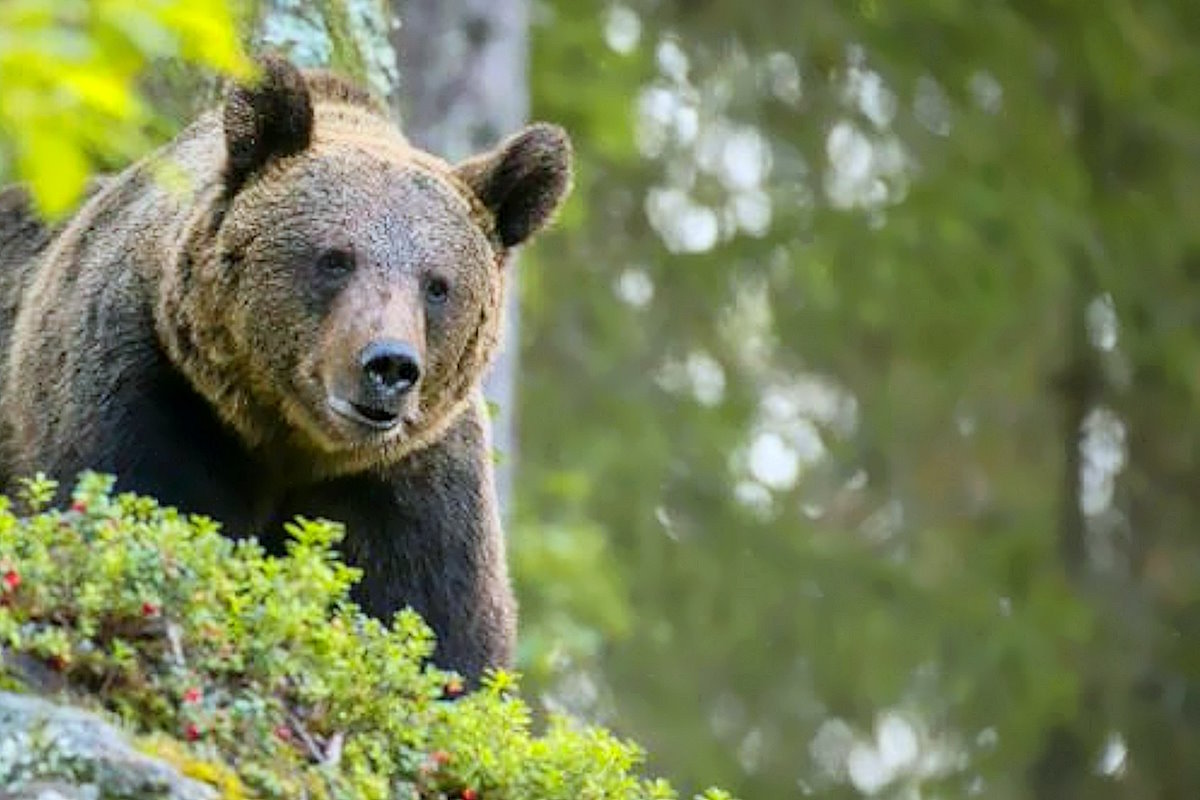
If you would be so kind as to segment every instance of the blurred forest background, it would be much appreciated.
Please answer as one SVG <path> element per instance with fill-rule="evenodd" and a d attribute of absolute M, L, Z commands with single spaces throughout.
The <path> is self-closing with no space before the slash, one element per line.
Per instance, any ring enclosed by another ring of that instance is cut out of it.
<path fill-rule="evenodd" d="M 855 0 L 263 0 L 251 9 L 217 0 L 3 0 L 0 4 L 0 177 L 32 179 L 48 214 L 68 211 L 88 170 L 117 166 L 168 134 L 195 103 L 214 97 L 211 71 L 244 72 L 238 43 L 279 45 L 305 63 L 336 62 L 386 92 L 415 140 L 456 158 L 515 128 L 526 115 L 565 124 L 578 150 L 577 190 L 557 229 L 521 257 L 520 333 L 500 372 L 501 428 L 514 564 L 524 605 L 521 665 L 531 700 L 607 723 L 647 745 L 653 766 L 685 789 L 719 783 L 747 800 L 799 797 L 1134 799 L 1200 797 L 1200 14 L 1193 0 Z"/>

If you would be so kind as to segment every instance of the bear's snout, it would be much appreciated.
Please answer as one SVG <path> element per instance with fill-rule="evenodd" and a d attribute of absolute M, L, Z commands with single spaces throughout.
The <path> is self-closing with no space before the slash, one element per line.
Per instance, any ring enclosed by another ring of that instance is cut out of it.
<path fill-rule="evenodd" d="M 360 351 L 355 367 L 350 370 L 357 375 L 348 381 L 342 380 L 342 391 L 335 389 L 328 398 L 331 408 L 339 415 L 361 426 L 381 431 L 391 430 L 404 420 L 422 373 L 420 354 L 412 344 L 396 339 L 381 339 L 370 342 Z"/>
<path fill-rule="evenodd" d="M 363 377 L 363 397 L 376 399 L 381 407 L 395 406 L 402 397 L 416 385 L 421 375 L 420 357 L 411 345 L 397 340 L 386 339 L 372 342 L 363 349 L 360 360 Z"/>

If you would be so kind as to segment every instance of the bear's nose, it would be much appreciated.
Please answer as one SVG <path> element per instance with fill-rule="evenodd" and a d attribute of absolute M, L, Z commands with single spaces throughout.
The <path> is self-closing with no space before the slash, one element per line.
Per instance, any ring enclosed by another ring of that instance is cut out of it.
<path fill-rule="evenodd" d="M 371 343 L 364 348 L 360 357 L 360 364 L 371 388 L 384 395 L 395 397 L 404 394 L 416 384 L 421 375 L 421 367 L 419 357 L 414 348 L 407 343 L 395 340 L 380 340 Z"/>

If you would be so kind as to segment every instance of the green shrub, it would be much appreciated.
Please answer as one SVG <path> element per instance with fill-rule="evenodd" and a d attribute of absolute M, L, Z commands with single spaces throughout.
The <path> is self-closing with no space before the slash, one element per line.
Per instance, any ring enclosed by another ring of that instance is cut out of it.
<path fill-rule="evenodd" d="M 244 797 L 594 799 L 605 798 L 675 798 L 669 784 L 638 777 L 641 751 L 604 730 L 554 716 L 541 734 L 532 731 L 530 710 L 517 696 L 515 675 L 494 671 L 478 692 L 461 695 L 459 677 L 424 665 L 434 645 L 432 634 L 414 612 L 399 613 L 390 627 L 363 615 L 348 597 L 358 572 L 339 562 L 333 549 L 342 531 L 333 523 L 297 520 L 286 557 L 268 557 L 254 541 L 235 542 L 220 535 L 215 521 L 160 507 L 149 498 L 113 494 L 109 477 L 83 475 L 66 511 L 47 507 L 55 487 L 44 479 L 28 482 L 15 504 L 0 497 L 0 645 L 4 646 L 3 679 L 8 688 L 35 692 L 64 687 L 78 704 L 116 714 L 146 750 L 177 764 L 184 773 L 217 786 L 226 798 Z M 710 790 L 712 800 L 728 795 Z"/>

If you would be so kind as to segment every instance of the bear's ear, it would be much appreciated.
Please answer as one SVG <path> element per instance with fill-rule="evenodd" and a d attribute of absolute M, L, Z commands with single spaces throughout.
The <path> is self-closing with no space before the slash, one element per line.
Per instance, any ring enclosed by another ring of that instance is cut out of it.
<path fill-rule="evenodd" d="M 239 84 L 232 87 L 225 102 L 223 120 L 227 154 L 225 180 L 228 193 L 233 195 L 250 176 L 275 159 L 303 151 L 310 145 L 314 122 L 312 101 L 306 82 L 300 71 L 288 61 L 278 56 L 264 56 L 259 59 L 259 74 L 257 82 L 249 85 Z"/>
<path fill-rule="evenodd" d="M 527 127 L 491 151 L 470 158 L 456 167 L 456 173 L 473 191 L 495 217 L 496 231 L 502 245 L 507 248 L 520 244 L 549 222 L 570 190 L 572 153 L 569 138 L 563 129 L 554 125 L 538 123 Z"/>

